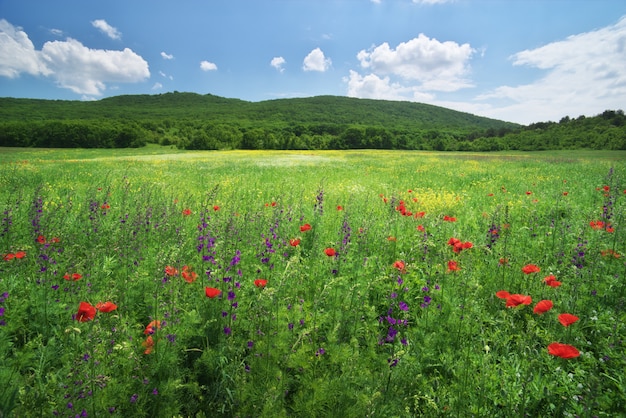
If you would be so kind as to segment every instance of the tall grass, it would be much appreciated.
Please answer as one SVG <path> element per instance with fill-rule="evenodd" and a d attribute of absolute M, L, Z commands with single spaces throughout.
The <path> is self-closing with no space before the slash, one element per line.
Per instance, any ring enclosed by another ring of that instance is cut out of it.
<path fill-rule="evenodd" d="M 626 163 L 615 154 L 451 154 L 399 152 L 249 152 L 185 153 L 159 147 L 121 154 L 116 151 L 13 150 L 2 155 L 0 169 L 0 358 L 0 416 L 269 416 L 373 416 L 616 416 L 626 410 L 624 368 L 626 244 L 624 224 Z M 579 319 L 565 327 L 558 318 L 565 312 Z M 541 300 L 552 301 L 552 310 L 534 313 Z M 541 271 L 525 274 L 522 268 L 532 263 Z M 554 342 L 567 345 L 558 352 Z"/>

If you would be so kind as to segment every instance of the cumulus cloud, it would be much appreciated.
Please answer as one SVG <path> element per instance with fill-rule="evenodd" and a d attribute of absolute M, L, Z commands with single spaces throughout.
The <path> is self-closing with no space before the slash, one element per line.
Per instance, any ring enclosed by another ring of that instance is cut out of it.
<path fill-rule="evenodd" d="M 39 76 L 47 76 L 55 80 L 60 87 L 67 88 L 78 94 L 89 95 L 101 95 L 106 88 L 106 83 L 112 83 L 138 82 L 147 79 L 150 75 L 147 62 L 143 58 L 127 48 L 121 51 L 93 49 L 88 48 L 78 41 L 70 38 L 65 41 L 58 41 L 46 42 L 40 51 L 35 49 L 27 34 L 21 28 L 15 27 L 5 20 L 0 20 L 0 76 L 14 78 L 23 73 Z"/>
<path fill-rule="evenodd" d="M 435 39 L 431 39 L 421 33 L 417 38 L 398 44 L 397 48 L 391 48 L 387 42 L 367 50 L 361 50 L 357 55 L 362 68 L 379 75 L 388 75 L 400 77 L 406 81 L 420 83 L 423 90 L 453 91 L 472 85 L 466 78 L 468 71 L 468 62 L 475 50 L 468 44 L 460 45 L 453 41 L 440 42 Z"/>
<path fill-rule="evenodd" d="M 0 76 L 12 78 L 18 77 L 21 73 L 25 73 L 33 75 L 47 75 L 51 73 L 50 69 L 41 61 L 39 52 L 35 50 L 34 45 L 25 32 L 19 27 L 15 27 L 4 19 L 0 19 Z"/>
<path fill-rule="evenodd" d="M 280 57 L 275 57 L 271 60 L 270 65 L 276 69 L 280 72 L 284 72 L 284 68 L 283 66 L 286 62 L 284 58 L 282 56 Z"/>
<path fill-rule="evenodd" d="M 172 54 L 168 54 L 164 52 L 161 52 L 160 54 L 163 59 L 170 60 L 174 59 L 174 56 Z"/>
<path fill-rule="evenodd" d="M 118 40 L 121 39 L 121 33 L 114 27 L 110 25 L 103 19 L 98 19 L 91 22 L 94 27 L 98 29 L 112 39 Z"/>
<path fill-rule="evenodd" d="M 200 68 L 204 71 L 212 71 L 217 70 L 217 65 L 211 62 L 205 60 L 200 62 Z"/>
<path fill-rule="evenodd" d="M 348 78 L 344 79 L 348 86 L 347 96 L 352 97 L 367 98 L 385 100 L 399 100 L 404 101 L 408 100 L 415 101 L 433 101 L 434 95 L 422 92 L 416 86 L 406 86 L 396 82 L 392 82 L 388 76 L 382 78 L 375 74 L 369 74 L 364 76 L 355 71 L 351 70 Z"/>
<path fill-rule="evenodd" d="M 323 72 L 327 71 L 330 67 L 332 63 L 330 58 L 326 58 L 322 50 L 318 47 L 313 50 L 304 58 L 303 65 L 303 71 L 314 71 Z"/>
<path fill-rule="evenodd" d="M 615 24 L 596 30 L 567 37 L 563 40 L 544 45 L 538 48 L 521 51 L 511 57 L 514 66 L 527 66 L 546 71 L 543 76 L 531 83 L 515 86 L 501 86 L 490 92 L 479 96 L 477 100 L 503 100 L 507 105 L 482 112 L 487 116 L 527 123 L 550 120 L 557 120 L 566 115 L 574 117 L 579 116 L 583 108 L 583 114 L 592 115 L 598 114 L 608 109 L 623 109 L 626 90 L 626 16 Z"/>
<path fill-rule="evenodd" d="M 90 49 L 77 40 L 69 38 L 65 41 L 58 41 L 46 42 L 43 46 L 41 52 L 42 60 L 53 72 L 53 76 L 61 87 L 68 88 L 76 93 L 92 95 L 101 95 L 106 88 L 106 82 L 141 82 L 150 76 L 148 64 L 143 58 L 128 48 L 121 51 L 112 50 Z"/>

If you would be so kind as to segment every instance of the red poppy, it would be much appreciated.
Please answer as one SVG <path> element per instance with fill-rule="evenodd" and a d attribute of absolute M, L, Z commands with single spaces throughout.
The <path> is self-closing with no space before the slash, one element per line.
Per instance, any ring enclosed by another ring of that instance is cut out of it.
<path fill-rule="evenodd" d="M 405 263 L 402 261 L 398 260 L 393 263 L 393 267 L 401 272 L 405 272 Z"/>
<path fill-rule="evenodd" d="M 148 336 L 147 338 L 142 344 L 146 349 L 145 348 L 144 354 L 148 355 L 149 353 L 150 355 L 154 347 L 154 341 L 152 337 L 153 336 Z"/>
<path fill-rule="evenodd" d="M 110 205 L 106 203 L 105 203 L 101 205 L 101 209 L 104 210 L 110 209 Z"/>
<path fill-rule="evenodd" d="M 603 221 L 597 220 L 599 221 L 592 221 L 589 223 L 591 228 L 595 230 L 599 230 L 604 229 L 606 225 L 605 224 Z"/>
<path fill-rule="evenodd" d="M 338 205 L 337 208 L 338 211 L 342 211 L 343 209 L 344 208 L 340 205 Z"/>
<path fill-rule="evenodd" d="M 614 231 L 614 229 L 611 225 L 607 225 L 606 230 L 606 232 L 611 233 L 615 232 Z"/>
<path fill-rule="evenodd" d="M 554 275 L 550 275 L 546 277 L 543 280 L 548 286 L 553 287 L 559 287 L 561 284 L 561 282 L 556 280 L 556 278 Z"/>
<path fill-rule="evenodd" d="M 559 323 L 560 322 L 563 326 L 567 327 L 580 319 L 576 316 L 568 313 L 563 313 L 558 316 Z"/>
<path fill-rule="evenodd" d="M 533 193 L 530 191 L 526 191 L 526 195 L 530 195 Z"/>
<path fill-rule="evenodd" d="M 423 211 L 419 212 L 416 212 L 414 215 L 415 218 L 423 218 L 425 216 L 425 212 Z"/>
<path fill-rule="evenodd" d="M 144 331 L 145 336 L 146 335 L 150 335 L 154 334 L 155 331 L 161 328 L 161 324 L 160 320 L 152 320 L 146 327 Z"/>
<path fill-rule="evenodd" d="M 566 192 L 565 190 L 563 193 L 563 196 L 567 196 L 568 194 L 567 190 Z"/>
<path fill-rule="evenodd" d="M 11 253 L 7 253 L 3 258 L 5 261 L 9 261 L 13 259 L 14 257 L 15 259 L 15 254 Z"/>
<path fill-rule="evenodd" d="M 61 240 L 57 237 L 53 237 L 50 241 L 52 243 L 59 243 L 60 241 Z"/>
<path fill-rule="evenodd" d="M 96 308 L 92 305 L 87 302 L 80 302 L 78 312 L 74 318 L 80 322 L 86 322 L 95 318 L 96 312 Z"/>
<path fill-rule="evenodd" d="M 446 214 L 443 218 L 443 221 L 452 222 L 456 222 L 456 218 L 455 217 L 451 217 L 447 215 Z"/>
<path fill-rule="evenodd" d="M 172 277 L 178 275 L 178 270 L 174 267 L 168 265 L 168 266 L 165 267 L 165 274 L 168 276 Z"/>
<path fill-rule="evenodd" d="M 305 232 L 311 230 L 311 225 L 307 223 L 308 224 L 305 224 L 301 226 L 300 225 L 300 230 L 301 232 Z"/>
<path fill-rule="evenodd" d="M 580 354 L 578 350 L 573 346 L 567 344 L 563 344 L 555 342 L 548 345 L 548 350 L 549 354 L 566 359 L 578 357 Z"/>
<path fill-rule="evenodd" d="M 39 235 L 36 239 L 36 242 L 40 244 L 45 244 L 46 240 L 44 236 L 43 235 Z"/>
<path fill-rule="evenodd" d="M 535 306 L 533 312 L 536 314 L 542 314 L 551 310 L 553 306 L 553 302 L 550 300 L 540 300 Z"/>
<path fill-rule="evenodd" d="M 326 248 L 324 251 L 324 252 L 328 257 L 332 257 L 336 255 L 336 250 L 333 248 Z"/>
<path fill-rule="evenodd" d="M 14 254 L 15 256 L 15 258 L 20 259 L 24 258 L 26 256 L 26 252 L 22 251 L 18 251 Z"/>
<path fill-rule="evenodd" d="M 206 287 L 205 289 L 205 293 L 208 298 L 214 298 L 220 295 L 221 293 L 222 292 L 218 289 L 210 287 Z"/>
<path fill-rule="evenodd" d="M 506 300 L 506 307 L 515 307 L 521 305 L 529 305 L 533 302 L 531 296 L 518 294 L 511 294 Z"/>
<path fill-rule="evenodd" d="M 189 266 L 184 266 L 182 270 L 182 274 L 181 274 L 184 280 L 188 283 L 192 283 L 196 280 L 198 276 L 196 272 L 191 271 L 191 270 Z"/>
<path fill-rule="evenodd" d="M 300 244 L 301 240 L 296 238 L 294 239 L 290 239 L 289 244 L 290 242 L 290 246 L 296 247 Z"/>
<path fill-rule="evenodd" d="M 451 260 L 449 261 L 448 262 L 448 272 L 460 271 L 461 270 L 456 261 Z"/>
<path fill-rule="evenodd" d="M 500 258 L 499 260 L 499 264 L 501 265 L 505 265 L 508 264 L 508 259 L 506 258 Z"/>
<path fill-rule="evenodd" d="M 621 256 L 620 254 L 611 249 L 606 249 L 608 250 L 601 250 L 601 255 L 604 256 L 611 256 L 615 258 L 620 258 Z M 17 258 L 17 253 L 16 256 Z"/>
<path fill-rule="evenodd" d="M 425 229 L 423 225 L 418 225 L 417 228 L 418 231 L 423 232 L 425 231 Z"/>
<path fill-rule="evenodd" d="M 499 290 L 501 291 L 496 292 L 496 296 L 501 299 L 507 299 L 510 297 L 510 293 L 509 292 L 504 290 Z"/>
<path fill-rule="evenodd" d="M 214 211 L 217 211 L 221 208 L 217 205 L 214 205 L 213 207 Z"/>
<path fill-rule="evenodd" d="M 72 273 L 71 275 L 67 273 L 62 277 L 66 280 L 69 281 L 77 281 L 81 279 L 82 277 L 83 276 L 77 273 Z"/>
<path fill-rule="evenodd" d="M 493 193 L 490 193 L 486 196 L 491 197 L 495 196 L 494 195 Z"/>
<path fill-rule="evenodd" d="M 387 240 L 391 242 L 392 241 L 396 241 L 398 240 L 394 237 L 392 236 L 388 236 L 390 237 L 387 237 Z"/>
<path fill-rule="evenodd" d="M 96 304 L 96 309 L 101 312 L 103 313 L 107 313 L 117 309 L 117 305 L 110 301 L 108 301 L 104 303 L 100 302 Z"/>
<path fill-rule="evenodd" d="M 259 288 L 262 288 L 266 286 L 267 282 L 267 280 L 265 279 L 257 279 L 254 281 L 254 285 Z"/>
<path fill-rule="evenodd" d="M 540 272 L 540 268 L 536 265 L 532 264 L 528 264 L 523 267 L 522 270 L 524 274 L 530 274 Z"/>
<path fill-rule="evenodd" d="M 602 187 L 604 188 L 602 188 L 604 192 L 609 192 L 610 190 L 610 186 L 606 185 L 604 186 Z"/>
<path fill-rule="evenodd" d="M 182 211 L 182 215 L 184 216 L 188 216 L 192 214 L 192 213 L 191 209 L 187 208 L 186 208 Z"/>

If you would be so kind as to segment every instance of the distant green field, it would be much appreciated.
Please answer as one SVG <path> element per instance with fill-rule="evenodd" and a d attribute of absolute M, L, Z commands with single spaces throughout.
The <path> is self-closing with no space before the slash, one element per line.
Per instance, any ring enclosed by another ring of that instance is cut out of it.
<path fill-rule="evenodd" d="M 401 151 L 255 151 L 193 152 L 152 145 L 144 148 L 109 150 L 0 148 L 0 416 L 241 417 L 587 416 L 616 417 L 626 411 L 626 345 L 626 226 L 626 152 L 591 151 L 468 153 Z"/>

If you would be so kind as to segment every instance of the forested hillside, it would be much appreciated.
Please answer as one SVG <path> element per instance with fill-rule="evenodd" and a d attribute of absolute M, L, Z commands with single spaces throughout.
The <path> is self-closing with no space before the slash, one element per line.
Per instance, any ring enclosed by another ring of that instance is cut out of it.
<path fill-rule="evenodd" d="M 329 96 L 249 102 L 210 95 L 174 92 L 156 95 L 131 95 L 111 97 L 95 102 L 0 98 L 0 146 L 49 147 L 139 147 L 149 142 L 175 146 L 182 149 L 401 149 L 456 150 L 557 149 L 570 148 L 626 149 L 626 127 L 623 111 L 607 111 L 598 117 L 571 119 L 565 118 L 558 123 L 542 122 L 526 126 L 491 119 L 426 104 Z"/>

